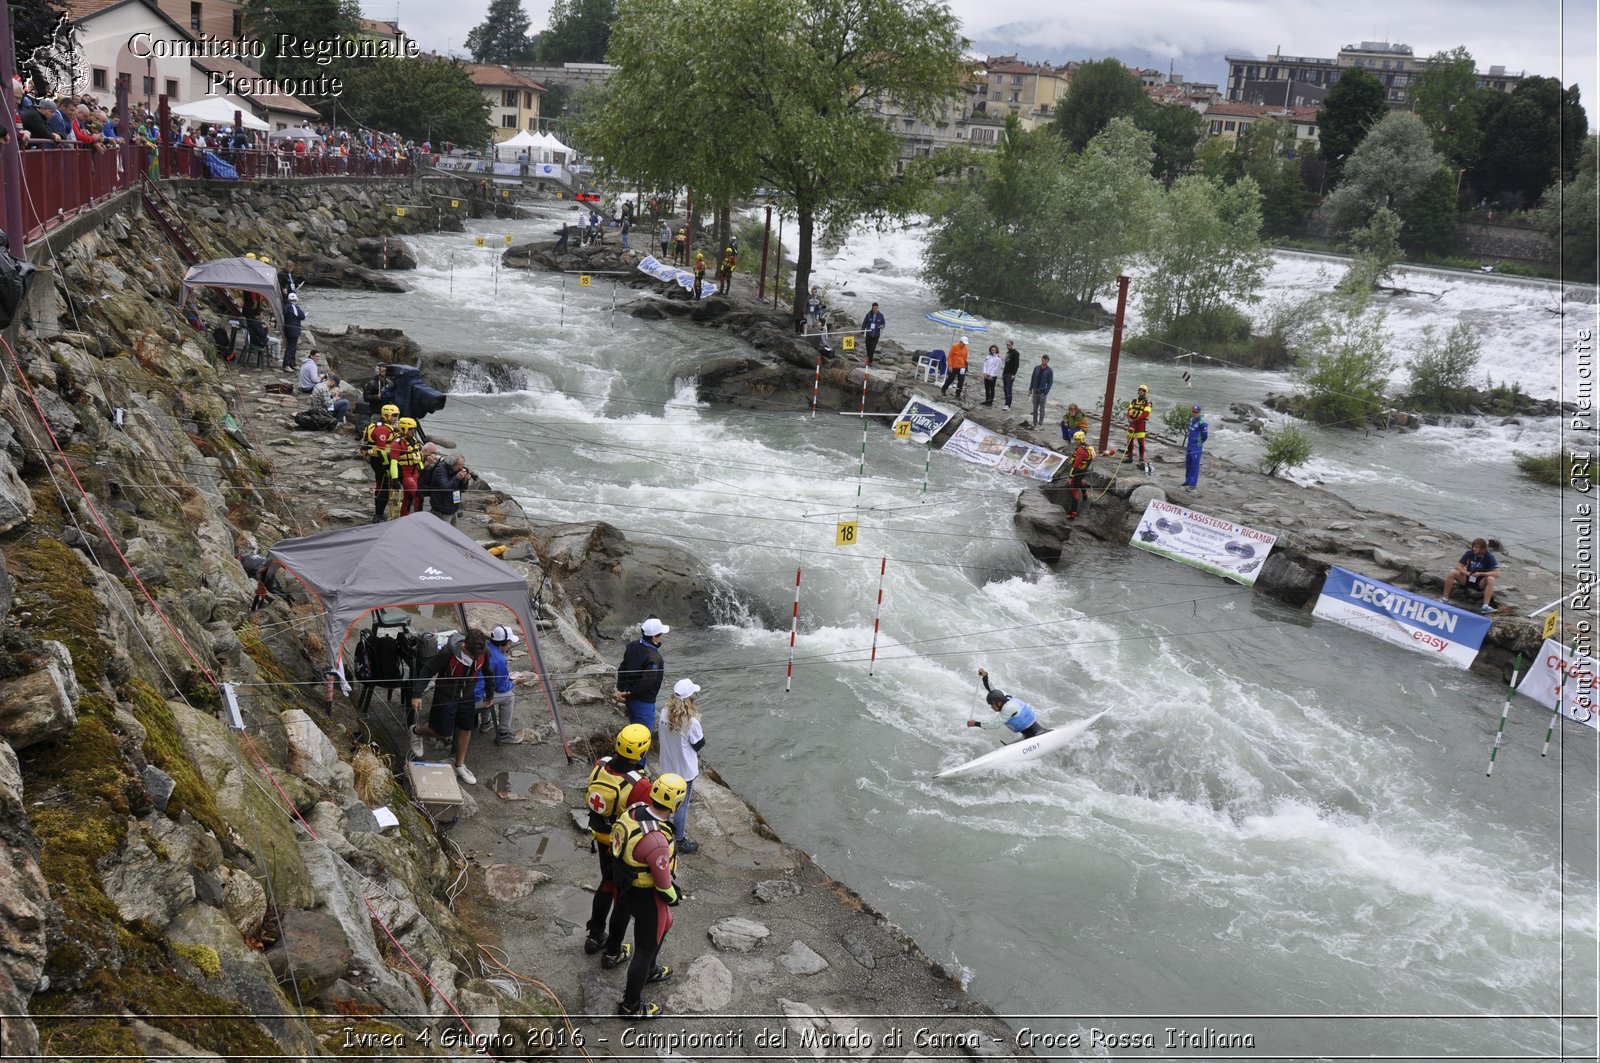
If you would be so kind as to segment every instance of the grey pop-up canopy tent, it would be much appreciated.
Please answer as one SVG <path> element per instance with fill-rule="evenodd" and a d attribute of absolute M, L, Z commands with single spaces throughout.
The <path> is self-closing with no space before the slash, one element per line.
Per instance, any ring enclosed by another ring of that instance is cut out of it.
<path fill-rule="evenodd" d="M 499 605 L 515 614 L 568 761 L 571 756 L 549 678 L 543 663 L 527 584 L 516 571 L 457 529 L 429 514 L 419 512 L 386 522 L 279 541 L 269 550 L 268 572 L 279 566 L 300 581 L 322 603 L 332 669 L 343 676 L 342 649 L 352 629 L 365 614 L 381 608 L 428 605 Z"/>
<path fill-rule="evenodd" d="M 242 290 L 258 294 L 264 298 L 279 322 L 283 321 L 283 309 L 277 271 L 272 265 L 250 258 L 237 257 L 212 260 L 199 263 L 189 268 L 184 277 L 179 305 L 180 309 L 185 305 L 192 289 L 199 287 Z"/>

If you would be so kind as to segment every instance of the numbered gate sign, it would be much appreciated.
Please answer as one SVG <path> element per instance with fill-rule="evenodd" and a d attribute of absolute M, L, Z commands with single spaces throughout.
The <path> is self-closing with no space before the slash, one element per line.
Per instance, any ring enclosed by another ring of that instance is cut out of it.
<path fill-rule="evenodd" d="M 901 440 L 910 439 L 912 431 L 912 426 L 909 421 L 904 420 L 895 422 L 894 427 L 894 437 Z"/>
<path fill-rule="evenodd" d="M 402 207 L 398 207 L 394 210 L 397 217 L 402 217 L 406 216 L 406 208 Z"/>
<path fill-rule="evenodd" d="M 1554 637 L 1559 623 L 1559 616 L 1560 610 L 1558 608 L 1547 615 L 1544 622 L 1542 638 L 1546 639 L 1550 639 Z"/>
<path fill-rule="evenodd" d="M 590 286 L 592 281 L 591 275 L 587 274 L 581 274 L 579 280 L 580 286 Z"/>
<path fill-rule="evenodd" d="M 504 237 L 504 241 L 507 246 L 512 245 L 513 241 L 513 236 L 507 233 Z"/>
<path fill-rule="evenodd" d="M 481 248 L 485 247 L 486 245 L 485 237 L 481 236 L 477 236 L 474 240 L 476 247 Z"/>
<path fill-rule="evenodd" d="M 451 199 L 451 205 L 452 209 L 459 208 L 459 199 Z"/>
<path fill-rule="evenodd" d="M 841 547 L 857 545 L 858 521 L 854 520 L 842 521 L 837 523 L 835 545 Z"/>
<path fill-rule="evenodd" d="M 841 342 L 841 348 L 845 351 L 853 351 L 856 345 L 855 336 L 843 336 Z"/>

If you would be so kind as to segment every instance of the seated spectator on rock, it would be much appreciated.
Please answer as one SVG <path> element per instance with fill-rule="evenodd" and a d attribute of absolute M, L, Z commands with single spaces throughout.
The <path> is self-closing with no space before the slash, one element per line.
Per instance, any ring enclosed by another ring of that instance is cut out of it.
<path fill-rule="evenodd" d="M 1443 601 L 1448 603 L 1457 586 L 1479 588 L 1482 593 L 1482 604 L 1480 608 L 1483 613 L 1491 613 L 1496 610 L 1492 603 L 1494 589 L 1499 573 L 1499 565 L 1496 557 L 1489 549 L 1489 545 L 1482 537 L 1471 541 L 1469 550 L 1463 554 L 1445 581 Z"/>
<path fill-rule="evenodd" d="M 315 388 L 321 377 L 322 369 L 320 362 L 320 352 L 313 350 L 307 354 L 300 368 L 297 380 L 297 390 L 303 394 L 308 394 Z"/>
<path fill-rule="evenodd" d="M 346 425 L 350 401 L 341 395 L 342 383 L 338 375 L 323 375 L 312 391 L 310 397 L 310 408 L 326 410 L 334 416 L 336 425 Z"/>

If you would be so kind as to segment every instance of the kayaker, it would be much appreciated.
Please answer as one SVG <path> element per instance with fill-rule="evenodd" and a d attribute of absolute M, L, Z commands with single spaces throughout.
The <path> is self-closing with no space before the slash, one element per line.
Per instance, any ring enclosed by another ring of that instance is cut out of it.
<path fill-rule="evenodd" d="M 1039 722 L 1035 708 L 1022 700 L 1008 696 L 1000 689 L 991 687 L 987 671 L 979 667 L 978 673 L 986 691 L 986 700 L 997 716 L 987 721 L 967 720 L 966 727 L 994 728 L 1004 726 L 1025 739 L 1035 737 L 1050 730 Z"/>

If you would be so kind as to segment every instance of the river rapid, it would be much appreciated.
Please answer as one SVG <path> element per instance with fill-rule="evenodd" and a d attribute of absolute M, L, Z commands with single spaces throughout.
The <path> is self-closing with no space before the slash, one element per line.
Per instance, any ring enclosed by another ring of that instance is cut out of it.
<path fill-rule="evenodd" d="M 1378 1053 L 1419 1058 L 1593 1054 L 1596 1024 L 1559 1016 L 1594 1013 L 1597 946 L 1595 732 L 1566 723 L 1541 759 L 1548 713 L 1518 698 L 1493 779 L 1483 775 L 1504 689 L 1145 552 L 1101 550 L 1052 570 L 1032 560 L 1011 533 L 1017 482 L 892 439 L 883 420 L 861 424 L 838 413 L 714 408 L 695 401 L 696 365 L 739 344 L 683 321 L 636 321 L 625 308 L 650 297 L 610 282 L 496 268 L 502 237 L 545 238 L 560 216 L 553 205 L 533 222 L 475 222 L 489 249 L 458 233 L 419 237 L 411 294 L 312 292 L 310 326 L 395 325 L 427 348 L 521 362 L 524 388 L 491 395 L 473 374 L 458 376 L 446 410 L 426 422 L 541 520 L 608 520 L 632 537 L 671 540 L 706 560 L 726 584 L 715 628 L 667 636 L 668 676 L 700 682 L 709 761 L 779 832 L 890 917 L 1015 1026 L 1079 1036 L 1048 1054 L 1097 1057 L 1131 1043 L 1197 1057 L 1229 1052 L 1173 1037 L 1247 1036 L 1262 1059 Z M 1453 534 L 1502 538 L 1509 557 L 1561 568 L 1559 495 L 1515 476 L 1513 453 L 1556 446 L 1556 420 L 1480 421 L 1476 425 L 1381 436 L 1318 432 L 1316 460 L 1300 473 L 1367 505 L 1404 512 Z M 1487 374 L 1554 397 L 1573 372 L 1549 285 L 1457 274 L 1418 274 L 1399 283 L 1442 293 L 1398 298 L 1388 311 L 1399 345 L 1465 316 L 1483 330 Z M 915 275 L 922 234 L 914 228 L 855 238 L 822 256 L 818 277 L 856 317 L 879 300 L 895 341 L 941 347 L 950 334 L 922 317 L 937 306 Z M 994 747 L 996 735 L 964 728 L 980 706 L 979 666 L 1055 723 L 1111 710 L 1062 754 L 1029 766 L 941 783 L 929 776 Z M 1173 362 L 1125 362 L 1122 388 L 1148 382 L 1159 408 L 1198 401 L 1213 412 L 1213 453 L 1244 462 L 1260 452 L 1259 436 L 1216 428 L 1223 407 L 1289 386 L 1286 376 Z M 1057 393 L 1098 395 L 1109 333 L 998 326 L 988 339 L 1016 338 L 1026 370 L 1045 352 L 1057 366 Z M 1339 268 L 1305 255 L 1276 257 L 1266 294 L 1290 298 L 1326 288 Z M 791 691 L 785 691 L 796 568 L 803 570 Z M 860 545 L 834 547 L 835 524 L 859 510 Z M 906 1013 L 933 1011 L 934 1001 L 905 1000 Z M 881 575 L 881 630 L 872 656 Z"/>

